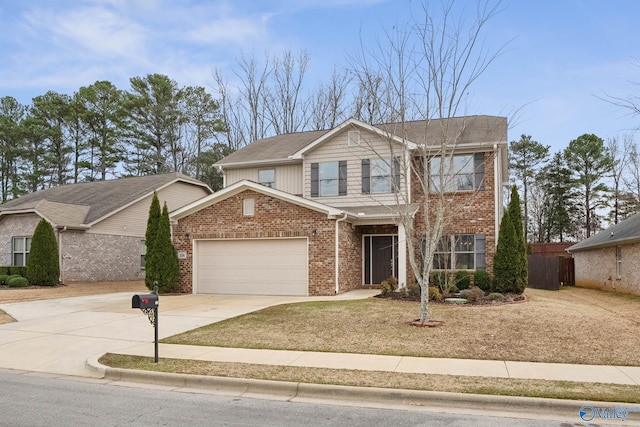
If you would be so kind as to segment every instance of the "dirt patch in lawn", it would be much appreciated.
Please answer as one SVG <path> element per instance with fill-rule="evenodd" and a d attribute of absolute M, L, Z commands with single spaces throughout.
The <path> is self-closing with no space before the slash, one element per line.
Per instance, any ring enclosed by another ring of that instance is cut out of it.
<path fill-rule="evenodd" d="M 10 288 L 6 286 L 0 286 L 0 304 L 23 302 L 51 299 L 104 294 L 123 292 L 138 292 L 147 290 L 143 281 L 124 281 L 120 282 L 77 282 L 51 287 L 33 286 L 22 288 Z M 0 309 L 0 324 L 16 321 L 10 316 Z"/>
<path fill-rule="evenodd" d="M 560 291 L 526 290 L 527 302 L 523 304 L 510 304 L 497 306 L 431 305 L 431 318 L 445 323 L 437 328 L 417 328 L 406 325 L 419 314 L 419 303 L 373 298 L 355 301 L 315 302 L 277 306 L 201 328 L 163 340 L 170 343 L 217 346 L 378 354 L 430 357 L 640 366 L 637 338 L 640 334 L 640 297 L 616 294 L 581 288 L 566 288 Z"/>

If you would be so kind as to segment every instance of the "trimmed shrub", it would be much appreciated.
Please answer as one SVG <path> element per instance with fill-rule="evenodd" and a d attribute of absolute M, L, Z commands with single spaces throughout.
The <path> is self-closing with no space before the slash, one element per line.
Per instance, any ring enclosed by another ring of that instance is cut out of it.
<path fill-rule="evenodd" d="M 429 282 L 430 286 L 436 286 L 440 288 L 442 290 L 445 286 L 446 288 L 446 273 L 442 272 L 431 273 L 429 280 L 430 278 Z"/>
<path fill-rule="evenodd" d="M 406 289 L 407 297 L 413 299 L 419 300 L 421 296 L 421 289 L 420 285 L 416 282 L 414 280 L 414 282 L 408 285 Z"/>
<path fill-rule="evenodd" d="M 2 274 L 4 275 L 0 275 L 0 285 L 7 285 L 7 278 L 10 276 L 6 274 Z"/>
<path fill-rule="evenodd" d="M 33 234 L 30 252 L 26 268 L 26 276 L 31 284 L 45 286 L 53 286 L 59 283 L 60 274 L 58 247 L 56 238 L 51 224 L 43 218 L 38 224 Z"/>
<path fill-rule="evenodd" d="M 435 286 L 429 286 L 428 296 L 429 300 L 440 302 L 443 300 L 442 294 L 439 287 Z"/>
<path fill-rule="evenodd" d="M 12 275 L 19 275 L 25 277 L 27 277 L 27 267 L 25 266 L 12 266 L 8 267 L 8 272 L 5 274 Z"/>
<path fill-rule="evenodd" d="M 466 290 L 467 295 L 466 296 L 467 302 L 470 303 L 476 303 L 480 301 L 484 298 L 485 293 L 479 288 L 474 286 Z"/>
<path fill-rule="evenodd" d="M 455 283 L 456 287 L 460 290 L 468 289 L 470 287 L 471 281 L 470 275 L 468 272 L 463 270 L 460 270 L 455 272 Z"/>
<path fill-rule="evenodd" d="M 502 301 L 504 300 L 504 296 L 500 293 L 494 292 L 489 294 L 489 299 L 493 301 Z"/>
<path fill-rule="evenodd" d="M 389 296 L 394 292 L 397 290 L 398 282 L 396 278 L 394 277 L 389 277 L 381 282 L 381 295 L 385 296 Z"/>
<path fill-rule="evenodd" d="M 8 280 L 7 285 L 12 288 L 25 287 L 29 286 L 29 281 L 27 278 L 20 276 L 14 276 L 14 277 Z"/>
<path fill-rule="evenodd" d="M 8 266 L 0 266 L 0 276 L 3 275 L 9 275 L 10 273 L 10 267 Z"/>
<path fill-rule="evenodd" d="M 476 271 L 474 278 L 474 286 L 476 286 L 485 292 L 491 292 L 492 288 L 491 277 L 487 271 Z"/>

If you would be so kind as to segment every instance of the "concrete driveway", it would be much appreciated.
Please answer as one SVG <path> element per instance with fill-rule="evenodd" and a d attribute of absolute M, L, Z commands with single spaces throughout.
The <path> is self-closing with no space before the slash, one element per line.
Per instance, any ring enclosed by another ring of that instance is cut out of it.
<path fill-rule="evenodd" d="M 85 365 L 88 358 L 108 352 L 121 352 L 147 342 L 152 348 L 154 330 L 148 319 L 140 310 L 131 308 L 132 293 L 111 294 L 68 298 L 19 303 L 0 304 L 0 308 L 16 319 L 15 323 L 0 325 L 0 368 L 14 369 L 57 374 L 99 377 L 98 373 L 88 370 Z M 275 305 L 306 301 L 360 299 L 373 295 L 379 291 L 360 290 L 332 297 L 223 296 L 201 295 L 160 296 L 159 315 L 159 337 L 163 338 L 202 326 Z"/>

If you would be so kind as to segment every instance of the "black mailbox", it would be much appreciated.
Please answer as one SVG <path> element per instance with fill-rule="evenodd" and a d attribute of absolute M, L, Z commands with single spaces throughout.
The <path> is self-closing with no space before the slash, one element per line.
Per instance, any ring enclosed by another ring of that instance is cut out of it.
<path fill-rule="evenodd" d="M 141 294 L 139 295 L 137 294 L 132 297 L 132 308 L 146 309 L 147 308 L 157 308 L 159 303 L 158 300 L 158 295 L 154 294 Z"/>

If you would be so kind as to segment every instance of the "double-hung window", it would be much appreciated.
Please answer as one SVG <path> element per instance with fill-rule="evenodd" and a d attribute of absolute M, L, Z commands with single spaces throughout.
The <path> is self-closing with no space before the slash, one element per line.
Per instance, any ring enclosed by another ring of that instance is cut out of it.
<path fill-rule="evenodd" d="M 476 154 L 441 157 L 436 157 L 429 160 L 429 169 L 430 185 L 431 191 L 439 191 L 450 192 L 480 190 L 484 187 L 484 153 L 476 153 Z"/>
<path fill-rule="evenodd" d="M 11 265 L 18 266 L 25 266 L 27 262 L 29 255 L 31 243 L 31 237 L 12 237 L 12 256 Z"/>
<path fill-rule="evenodd" d="M 400 161 L 398 157 L 392 158 L 384 158 L 362 159 L 362 194 L 388 193 L 398 191 L 400 184 Z"/>
<path fill-rule="evenodd" d="M 485 236 L 481 234 L 459 234 L 443 236 L 438 243 L 434 253 L 433 266 L 434 270 L 484 270 L 485 266 Z"/>
<path fill-rule="evenodd" d="M 334 161 L 332 162 L 311 163 L 311 196 L 316 197 L 343 196 L 347 194 L 347 161 Z"/>

